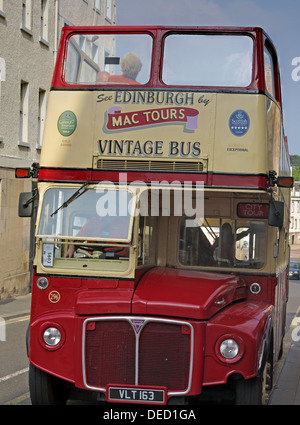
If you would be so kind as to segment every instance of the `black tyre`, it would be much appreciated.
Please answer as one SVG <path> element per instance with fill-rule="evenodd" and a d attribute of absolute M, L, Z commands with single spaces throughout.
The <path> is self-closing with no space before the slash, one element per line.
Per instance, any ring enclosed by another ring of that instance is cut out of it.
<path fill-rule="evenodd" d="M 41 370 L 30 364 L 29 371 L 29 384 L 31 400 L 33 405 L 65 405 L 68 399 L 69 391 L 65 383 L 61 380 Z"/>
<path fill-rule="evenodd" d="M 265 405 L 268 403 L 272 378 L 272 368 L 270 363 L 266 362 L 265 366 L 261 374 L 254 378 L 248 380 L 240 379 L 236 382 L 236 392 L 235 405 Z"/>

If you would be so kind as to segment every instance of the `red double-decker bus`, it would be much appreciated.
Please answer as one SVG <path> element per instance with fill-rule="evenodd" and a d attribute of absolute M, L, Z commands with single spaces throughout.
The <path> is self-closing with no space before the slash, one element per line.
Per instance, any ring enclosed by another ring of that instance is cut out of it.
<path fill-rule="evenodd" d="M 33 404 L 65 404 L 72 390 L 85 390 L 107 402 L 158 404 L 193 403 L 214 392 L 236 404 L 264 404 L 272 387 L 274 367 L 282 352 L 287 297 L 289 249 L 288 245 L 290 176 L 289 157 L 282 119 L 282 106 L 278 60 L 272 41 L 261 28 L 191 27 L 65 27 L 63 31 L 49 99 L 40 164 L 22 174 L 38 178 L 38 202 L 35 234 L 36 246 L 32 287 L 32 306 L 28 342 L 30 366 L 30 391 Z M 30 216 L 34 201 L 31 194 L 21 194 L 19 215 Z"/>

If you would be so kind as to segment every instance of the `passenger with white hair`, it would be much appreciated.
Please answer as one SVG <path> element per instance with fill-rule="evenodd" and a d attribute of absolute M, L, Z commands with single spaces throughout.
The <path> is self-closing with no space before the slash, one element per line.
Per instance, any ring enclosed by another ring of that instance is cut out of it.
<path fill-rule="evenodd" d="M 120 64 L 122 71 L 122 75 L 112 75 L 108 78 L 108 82 L 122 83 L 127 84 L 141 84 L 136 81 L 136 78 L 142 67 L 142 63 L 138 55 L 134 53 L 128 53 L 121 59 Z"/>

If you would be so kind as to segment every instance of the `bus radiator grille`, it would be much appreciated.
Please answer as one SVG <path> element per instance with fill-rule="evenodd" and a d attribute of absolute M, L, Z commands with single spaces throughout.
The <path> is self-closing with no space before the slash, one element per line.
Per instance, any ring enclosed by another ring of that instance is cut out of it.
<path fill-rule="evenodd" d="M 135 331 L 129 320 L 96 320 L 86 328 L 85 363 L 86 383 L 88 387 L 99 388 L 105 388 L 108 383 L 115 383 L 127 385 L 166 386 L 169 391 L 184 391 L 188 387 L 190 364 L 190 354 L 191 346 L 190 335 L 183 331 L 183 325 L 148 321 L 139 332 Z"/>

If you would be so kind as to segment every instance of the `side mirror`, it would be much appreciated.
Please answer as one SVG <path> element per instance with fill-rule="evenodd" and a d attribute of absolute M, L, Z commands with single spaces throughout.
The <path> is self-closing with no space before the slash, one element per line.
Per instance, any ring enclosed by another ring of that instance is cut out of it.
<path fill-rule="evenodd" d="M 19 217 L 31 217 L 33 212 L 33 196 L 32 192 L 22 192 L 24 193 L 20 193 L 19 201 L 19 205 L 18 212 Z"/>
<path fill-rule="evenodd" d="M 271 226 L 280 227 L 284 226 L 283 225 L 284 213 L 284 203 L 280 201 L 276 201 L 272 199 L 269 204 L 268 224 Z"/>

